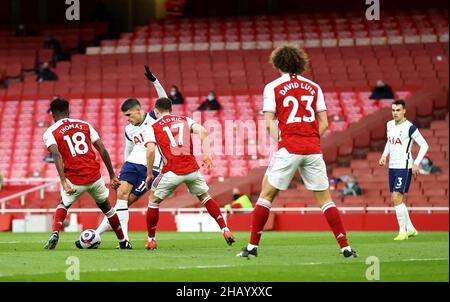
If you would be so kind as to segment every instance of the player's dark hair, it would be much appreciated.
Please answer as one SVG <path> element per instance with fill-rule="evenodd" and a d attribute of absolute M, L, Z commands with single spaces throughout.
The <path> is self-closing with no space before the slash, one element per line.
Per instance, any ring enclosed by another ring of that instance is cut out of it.
<path fill-rule="evenodd" d="M 69 111 L 69 103 L 66 99 L 59 97 L 55 97 L 50 104 L 50 110 L 51 112 L 56 114 L 61 113 L 65 113 L 66 115 Z"/>
<path fill-rule="evenodd" d="M 299 75 L 306 71 L 306 66 L 309 60 L 306 52 L 302 49 L 289 44 L 276 48 L 271 54 L 270 57 L 270 63 L 272 63 L 273 67 L 285 73 L 289 73 L 291 75 Z"/>
<path fill-rule="evenodd" d="M 402 105 L 404 109 L 406 108 L 406 104 L 404 100 L 402 99 L 398 99 L 397 101 L 396 99 L 393 103 L 393 105 Z"/>
<path fill-rule="evenodd" d="M 171 112 L 172 110 L 172 102 L 170 99 L 163 97 L 158 99 L 157 99 L 155 104 L 155 108 L 159 110 L 159 111 L 166 112 Z"/>
<path fill-rule="evenodd" d="M 141 106 L 139 101 L 137 99 L 133 98 L 128 98 L 130 99 L 125 100 L 122 105 L 121 107 L 121 111 L 124 112 L 125 112 L 137 106 Z"/>

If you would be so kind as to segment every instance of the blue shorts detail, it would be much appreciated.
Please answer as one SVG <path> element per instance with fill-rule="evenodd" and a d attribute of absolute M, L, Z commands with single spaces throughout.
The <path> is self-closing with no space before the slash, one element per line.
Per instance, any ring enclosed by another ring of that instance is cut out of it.
<path fill-rule="evenodd" d="M 406 193 L 408 192 L 411 181 L 412 173 L 412 169 L 389 169 L 389 186 L 390 192 L 397 192 Z"/>
<path fill-rule="evenodd" d="M 147 192 L 145 185 L 145 181 L 147 176 L 147 167 L 143 165 L 125 162 L 119 174 L 119 180 L 126 181 L 134 186 L 131 192 L 133 194 L 137 197 L 141 196 Z M 155 179 L 160 173 L 154 170 L 153 169 L 153 175 Z"/>

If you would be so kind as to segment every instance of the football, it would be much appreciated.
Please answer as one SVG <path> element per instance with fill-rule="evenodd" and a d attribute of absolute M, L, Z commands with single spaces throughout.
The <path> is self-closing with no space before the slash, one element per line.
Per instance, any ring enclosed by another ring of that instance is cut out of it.
<path fill-rule="evenodd" d="M 82 232 L 79 239 L 80 244 L 83 249 L 97 249 L 101 242 L 100 234 L 95 231 L 96 230 L 91 229 L 87 229 Z"/>

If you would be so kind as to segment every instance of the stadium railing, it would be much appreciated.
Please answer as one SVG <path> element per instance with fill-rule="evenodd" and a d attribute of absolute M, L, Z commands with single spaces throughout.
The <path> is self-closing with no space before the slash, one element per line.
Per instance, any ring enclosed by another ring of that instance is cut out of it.
<path fill-rule="evenodd" d="M 45 184 L 39 185 L 33 188 L 14 194 L 0 199 L 1 208 L 0 213 L 4 215 L 6 208 L 6 202 L 13 199 L 20 198 L 21 206 L 25 205 L 26 197 L 28 194 L 39 191 L 39 195 L 40 199 L 44 199 L 45 194 L 45 190 L 47 187 L 54 186 L 54 184 L 59 181 L 57 180 L 49 180 L 51 181 Z M 11 182 L 11 180 L 8 181 Z"/>

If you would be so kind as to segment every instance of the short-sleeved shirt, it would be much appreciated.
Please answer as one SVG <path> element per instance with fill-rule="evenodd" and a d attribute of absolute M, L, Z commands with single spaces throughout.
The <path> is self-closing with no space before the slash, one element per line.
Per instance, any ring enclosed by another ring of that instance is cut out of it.
<path fill-rule="evenodd" d="M 396 126 L 394 119 L 386 123 L 387 138 L 389 157 L 389 169 L 411 169 L 413 164 L 412 153 L 412 148 L 413 142 L 418 140 L 419 138 L 423 139 L 422 135 L 414 124 L 407 120 L 400 124 Z"/>
<path fill-rule="evenodd" d="M 196 122 L 188 117 L 173 115 L 164 115 L 155 121 L 150 128 L 145 139 L 145 145 L 150 142 L 156 143 L 162 156 L 163 164 L 162 174 L 170 171 L 178 175 L 184 175 L 199 170 L 199 167 L 193 154 L 193 147 L 191 133 L 192 126 Z"/>
<path fill-rule="evenodd" d="M 96 157 L 92 144 L 99 140 L 100 138 L 97 132 L 87 121 L 65 118 L 58 121 L 47 129 L 43 136 L 43 140 L 48 149 L 51 145 L 56 145 L 62 157 L 65 177 L 69 179 L 74 184 L 79 185 L 83 185 L 95 182 L 101 177 L 100 170 L 100 165 Z"/>
<path fill-rule="evenodd" d="M 277 79 L 267 84 L 264 89 L 264 112 L 272 112 L 276 114 L 279 122 L 279 138 L 278 149 L 285 148 L 291 153 L 296 154 L 317 154 L 321 153 L 319 127 L 317 117 L 317 113 L 326 110 L 326 107 L 322 90 L 319 85 L 301 76 L 293 76 L 285 74 Z"/>

